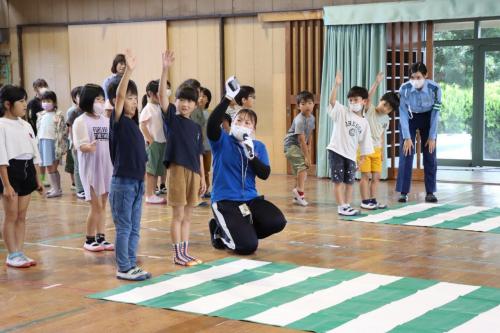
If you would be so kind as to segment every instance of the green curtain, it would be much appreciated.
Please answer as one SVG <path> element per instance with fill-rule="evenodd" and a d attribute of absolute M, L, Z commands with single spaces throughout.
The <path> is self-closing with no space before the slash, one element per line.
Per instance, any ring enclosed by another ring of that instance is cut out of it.
<path fill-rule="evenodd" d="M 347 95 L 349 88 L 356 85 L 365 87 L 369 89 L 375 79 L 378 72 L 386 70 L 386 33 L 385 24 L 369 24 L 365 25 L 355 25 L 327 26 L 325 35 L 320 108 L 317 153 L 317 177 L 329 177 L 328 155 L 326 149 L 330 139 L 334 126 L 327 113 L 328 101 L 335 79 L 336 72 L 339 70 L 343 72 L 343 83 L 337 94 L 339 102 L 347 106 Z M 372 100 L 375 105 L 379 99 L 386 89 L 386 81 L 382 82 Z M 384 167 L 382 178 L 387 178 L 387 171 Z"/>

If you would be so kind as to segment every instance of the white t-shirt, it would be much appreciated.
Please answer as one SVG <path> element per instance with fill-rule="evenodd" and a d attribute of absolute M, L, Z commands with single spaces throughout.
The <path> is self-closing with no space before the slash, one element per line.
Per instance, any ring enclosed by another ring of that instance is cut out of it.
<path fill-rule="evenodd" d="M 45 111 L 37 116 L 41 117 L 40 122 L 40 126 L 38 130 L 38 139 L 48 139 L 55 140 L 56 138 L 56 132 L 55 134 L 56 125 L 54 121 L 55 113 L 56 112 L 49 112 Z"/>
<path fill-rule="evenodd" d="M 374 153 L 373 145 L 369 128 L 368 121 L 364 118 L 355 114 L 337 101 L 333 107 L 329 105 L 327 113 L 333 121 L 335 125 L 330 142 L 326 149 L 331 150 L 342 156 L 356 162 L 357 149 L 359 144 L 361 152 L 361 155 L 368 155 Z"/>
<path fill-rule="evenodd" d="M 158 104 L 148 103 L 143 109 L 140 114 L 140 123 L 146 122 L 146 126 L 154 141 L 160 143 L 165 143 L 166 139 L 163 126 L 163 120 L 161 108 Z"/>
<path fill-rule="evenodd" d="M 30 155 L 34 160 L 34 164 L 40 164 L 40 158 L 38 148 L 37 141 L 32 128 L 29 123 L 19 118 L 15 120 L 8 119 L 3 116 L 0 120 L 0 165 L 9 165 L 9 160 L 18 158 L 26 160 Z"/>
<path fill-rule="evenodd" d="M 365 116 L 369 124 L 373 146 L 376 148 L 382 147 L 382 142 L 381 138 L 389 126 L 390 118 L 387 114 L 377 112 L 374 105 L 370 105 L 367 112 Z"/>

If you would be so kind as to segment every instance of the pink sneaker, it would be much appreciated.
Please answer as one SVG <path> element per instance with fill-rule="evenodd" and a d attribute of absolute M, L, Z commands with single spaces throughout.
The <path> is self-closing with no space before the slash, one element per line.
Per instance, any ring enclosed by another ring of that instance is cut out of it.
<path fill-rule="evenodd" d="M 156 195 L 151 196 L 146 198 L 146 203 L 149 204 L 166 204 L 166 200 L 165 199 L 160 197 Z"/>
<path fill-rule="evenodd" d="M 109 242 L 106 240 L 105 240 L 99 244 L 104 248 L 105 251 L 114 251 L 115 249 L 114 244 Z"/>
<path fill-rule="evenodd" d="M 83 247 L 84 247 L 85 250 L 92 252 L 100 252 L 105 250 L 103 246 L 100 244 L 94 241 L 93 243 L 89 244 L 85 242 Z"/>

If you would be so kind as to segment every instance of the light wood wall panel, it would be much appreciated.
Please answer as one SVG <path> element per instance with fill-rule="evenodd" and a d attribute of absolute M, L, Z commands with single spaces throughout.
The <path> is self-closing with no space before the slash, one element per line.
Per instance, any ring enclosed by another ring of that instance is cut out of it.
<path fill-rule="evenodd" d="M 211 107 L 213 108 L 220 99 L 221 94 L 220 69 L 220 20 L 215 19 L 204 20 L 176 21 L 168 23 L 168 45 L 169 49 L 174 51 L 176 59 L 169 76 L 174 92 L 178 85 L 187 79 L 192 78 L 198 79 L 204 87 L 208 88 L 212 93 L 212 100 Z"/>
<path fill-rule="evenodd" d="M 161 74 L 161 52 L 166 49 L 167 38 L 166 33 L 166 22 L 165 21 L 153 22 L 118 24 L 76 25 L 69 26 L 69 48 L 71 87 L 92 83 L 102 84 L 105 78 L 112 74 L 110 70 L 114 56 L 123 52 L 129 47 L 136 55 L 138 63 L 132 78 L 138 86 L 140 100 L 145 92 L 145 87 L 150 80 L 159 79 Z"/>
<path fill-rule="evenodd" d="M 225 71 L 226 77 L 235 74 L 241 84 L 254 86 L 256 93 L 255 110 L 258 116 L 257 133 L 257 138 L 266 144 L 271 160 L 272 173 L 286 173 L 286 161 L 283 151 L 283 139 L 286 132 L 286 103 L 285 58 L 285 23 L 259 23 L 256 17 L 252 18 L 235 18 L 227 19 L 224 27 L 225 35 Z"/>
<path fill-rule="evenodd" d="M 31 27 L 29 28 L 24 28 L 22 34 L 22 40 L 24 71 L 24 77 L 25 87 L 28 93 L 29 98 L 33 98 L 34 94 L 32 87 L 32 82 L 38 78 L 43 78 L 48 82 L 50 90 L 53 90 L 57 95 L 59 108 L 65 110 L 70 106 L 71 101 L 70 96 L 69 68 L 68 31 L 66 27 Z"/>

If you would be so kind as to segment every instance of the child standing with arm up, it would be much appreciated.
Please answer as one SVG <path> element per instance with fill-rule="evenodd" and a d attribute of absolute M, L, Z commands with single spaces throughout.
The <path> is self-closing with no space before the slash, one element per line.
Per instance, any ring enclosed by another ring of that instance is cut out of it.
<path fill-rule="evenodd" d="M 188 254 L 188 248 L 191 219 L 193 208 L 198 205 L 200 195 L 204 194 L 206 187 L 203 165 L 203 137 L 201 127 L 189 118 L 195 108 L 198 98 L 198 92 L 195 88 L 185 85 L 178 88 L 176 94 L 176 106 L 168 102 L 167 89 L 167 80 L 168 70 L 175 60 L 173 52 L 167 51 L 162 54 L 162 75 L 160 80 L 159 97 L 165 123 L 168 129 L 164 164 L 169 170 L 169 181 L 168 202 L 174 211 L 171 224 L 171 232 L 173 251 L 173 260 L 175 264 L 186 266 L 195 265 L 202 262 Z"/>
<path fill-rule="evenodd" d="M 368 121 L 361 115 L 368 101 L 368 92 L 365 88 L 356 86 L 352 87 L 348 94 L 349 107 L 347 108 L 337 101 L 337 90 L 342 83 L 342 74 L 338 72 L 335 79 L 335 85 L 332 90 L 330 98 L 330 104 L 328 108 L 328 114 L 334 122 L 335 126 L 329 145 L 327 146 L 331 171 L 331 178 L 335 185 L 335 196 L 338 207 L 338 215 L 350 216 L 359 214 L 358 210 L 353 209 L 350 205 L 352 198 L 356 169 L 356 154 L 359 145 L 361 152 L 360 165 L 364 162 L 365 156 L 373 153 L 373 148 Z"/>
<path fill-rule="evenodd" d="M 138 98 L 137 87 L 130 77 L 136 65 L 136 59 L 128 49 L 125 54 L 126 60 L 126 68 L 117 88 L 113 82 L 109 85 L 107 94 L 111 103 L 114 107 L 110 121 L 110 153 L 114 168 L 109 197 L 112 214 L 116 229 L 115 251 L 118 270 L 115 276 L 119 279 L 138 281 L 148 279 L 151 275 L 136 265 L 136 255 L 138 247 L 142 209 L 142 199 L 144 192 L 144 174 L 146 170 L 147 157 L 143 139 L 138 123 Z"/>

